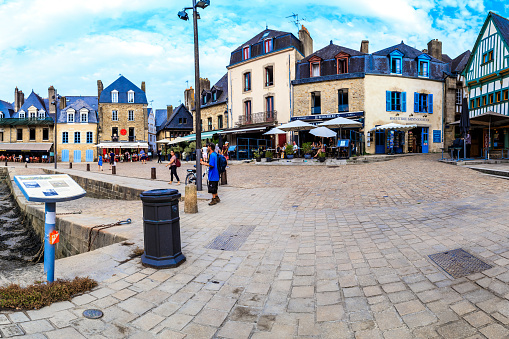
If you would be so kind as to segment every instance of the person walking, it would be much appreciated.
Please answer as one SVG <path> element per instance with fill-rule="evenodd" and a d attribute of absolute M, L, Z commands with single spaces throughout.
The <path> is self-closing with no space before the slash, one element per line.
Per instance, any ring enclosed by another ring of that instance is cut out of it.
<path fill-rule="evenodd" d="M 158 159 L 157 163 L 162 163 L 162 152 L 160 148 L 159 148 L 157 152 Z"/>
<path fill-rule="evenodd" d="M 180 163 L 180 161 L 173 150 L 172 150 L 170 154 L 171 156 L 170 161 L 165 167 L 171 166 L 170 167 L 171 175 L 171 179 L 169 183 L 170 184 L 172 184 L 173 180 L 174 175 L 177 181 L 177 185 L 180 185 L 180 180 L 177 173 L 177 167 L 180 167 L 179 161 Z"/>
<path fill-rule="evenodd" d="M 103 156 L 100 154 L 98 158 L 98 169 L 99 171 L 103 171 L 102 165 L 103 167 Z"/>
<path fill-rule="evenodd" d="M 219 179 L 218 160 L 218 156 L 215 150 L 215 145 L 212 143 L 208 143 L 207 146 L 208 162 L 201 160 L 201 164 L 209 167 L 208 176 L 208 193 L 212 193 L 212 199 L 209 205 L 214 205 L 220 202 L 220 198 L 218 196 L 218 185 Z"/>
<path fill-rule="evenodd" d="M 140 152 L 141 163 L 144 164 L 146 164 L 146 154 L 144 150 L 142 149 Z"/>
<path fill-rule="evenodd" d="M 115 154 L 112 149 L 109 155 L 109 158 L 110 170 L 112 170 L 112 166 L 114 166 L 115 162 Z"/>
<path fill-rule="evenodd" d="M 470 131 L 468 131 L 465 138 L 466 148 L 466 153 L 467 153 L 465 157 L 468 158 L 470 158 L 471 154 L 471 138 Z"/>

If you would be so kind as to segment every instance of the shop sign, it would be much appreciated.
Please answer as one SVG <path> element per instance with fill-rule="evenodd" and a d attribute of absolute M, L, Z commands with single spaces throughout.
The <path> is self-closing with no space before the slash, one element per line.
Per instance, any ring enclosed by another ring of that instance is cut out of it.
<path fill-rule="evenodd" d="M 125 129 L 121 129 L 120 134 L 124 136 L 125 135 L 127 134 L 127 130 Z"/>
<path fill-rule="evenodd" d="M 50 233 L 49 234 L 49 242 L 52 246 L 53 245 L 59 242 L 59 235 L 58 231 L 55 230 Z"/>
<path fill-rule="evenodd" d="M 441 141 L 441 130 L 433 130 L 433 143 L 440 143 Z"/>
<path fill-rule="evenodd" d="M 417 118 L 411 117 L 390 117 L 390 120 L 394 120 L 409 121 L 419 121 L 428 122 L 431 120 L 428 118 L 423 118 L 415 117 Z"/>
<path fill-rule="evenodd" d="M 352 117 L 362 117 L 364 116 L 364 112 L 347 112 L 349 113 L 345 113 L 327 114 L 322 115 L 300 116 L 296 116 L 291 118 L 291 121 L 300 120 L 326 120 L 333 119 L 339 117 L 349 118 Z"/>

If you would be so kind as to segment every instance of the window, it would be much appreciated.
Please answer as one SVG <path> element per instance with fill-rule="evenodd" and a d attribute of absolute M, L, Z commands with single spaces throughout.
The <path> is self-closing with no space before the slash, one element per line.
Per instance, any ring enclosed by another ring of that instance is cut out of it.
<path fill-rule="evenodd" d="M 316 62 L 311 64 L 311 76 L 314 77 L 319 77 L 320 75 L 320 63 L 318 62 Z"/>
<path fill-rule="evenodd" d="M 213 129 L 212 123 L 212 119 L 210 116 L 207 120 L 208 125 L 208 129 L 209 131 Z"/>
<path fill-rule="evenodd" d="M 22 141 L 23 139 L 23 130 L 19 128 L 17 130 L 17 141 Z"/>
<path fill-rule="evenodd" d="M 476 98 L 476 106 L 478 109 L 481 105 L 480 98 Z"/>
<path fill-rule="evenodd" d="M 203 100 L 201 101 L 203 101 L 203 105 L 205 105 L 207 102 L 207 97 L 206 92 L 203 96 Z"/>
<path fill-rule="evenodd" d="M 134 93 L 135 95 L 134 91 L 130 90 L 128 93 L 128 103 L 134 103 Z"/>
<path fill-rule="evenodd" d="M 273 66 L 269 66 L 265 68 L 265 86 L 272 86 L 274 83 L 273 70 Z"/>
<path fill-rule="evenodd" d="M 183 124 L 187 124 L 187 118 L 183 118 Z"/>
<path fill-rule="evenodd" d="M 45 112 L 41 110 L 41 111 L 38 112 L 38 118 L 40 119 L 44 119 L 45 117 Z"/>
<path fill-rule="evenodd" d="M 483 54 L 482 61 L 483 64 L 485 64 L 489 62 L 493 61 L 493 50 L 492 50 Z"/>
<path fill-rule="evenodd" d="M 429 61 L 425 60 L 419 60 L 418 66 L 419 70 L 418 71 L 418 75 L 422 77 L 429 77 Z"/>
<path fill-rule="evenodd" d="M 456 105 L 462 105 L 462 100 L 463 96 L 462 89 L 457 89 L 456 92 Z"/>
<path fill-rule="evenodd" d="M 88 144 L 92 144 L 93 142 L 93 132 L 90 132 L 90 131 L 86 133 L 86 141 Z"/>
<path fill-rule="evenodd" d="M 134 142 L 135 140 L 135 131 L 133 127 L 129 127 L 129 136 L 128 140 L 131 142 Z"/>
<path fill-rule="evenodd" d="M 264 42 L 264 49 L 265 53 L 268 53 L 273 51 L 273 40 L 271 39 L 266 39 Z"/>
<path fill-rule="evenodd" d="M 508 91 L 507 89 L 503 91 L 503 100 L 509 100 L 509 89 Z"/>
<path fill-rule="evenodd" d="M 3 119 L 4 117 L 4 116 L 3 112 L 0 112 L 0 119 Z"/>
<path fill-rule="evenodd" d="M 112 113 L 112 121 L 118 121 L 118 112 L 117 110 L 113 110 Z"/>
<path fill-rule="evenodd" d="M 128 113 L 128 121 L 134 121 L 134 110 L 129 110 Z"/>
<path fill-rule="evenodd" d="M 245 101 L 244 104 L 244 110 L 246 122 L 248 122 L 248 124 L 251 120 L 251 101 Z"/>
<path fill-rule="evenodd" d="M 29 112 L 29 118 L 31 119 L 35 119 L 36 117 L 36 112 Z"/>
<path fill-rule="evenodd" d="M 42 140 L 44 141 L 48 141 L 49 139 L 49 128 L 43 128 L 42 133 Z"/>
<path fill-rule="evenodd" d="M 23 111 L 22 110 L 19 114 L 19 119 L 25 119 L 25 112 Z"/>
<path fill-rule="evenodd" d="M 414 112 L 421 113 L 433 113 L 433 94 L 414 93 Z"/>
<path fill-rule="evenodd" d="M 68 113 L 67 116 L 67 122 L 69 123 L 73 123 L 74 121 L 74 113 Z"/>
<path fill-rule="evenodd" d="M 79 144 L 81 141 L 81 133 L 79 132 L 74 132 L 74 142 L 75 144 Z"/>
<path fill-rule="evenodd" d="M 386 111 L 395 111 L 406 112 L 406 92 L 388 91 L 386 91 Z"/>
<path fill-rule="evenodd" d="M 222 115 L 218 115 L 218 129 L 222 129 L 223 127 L 223 117 Z"/>
<path fill-rule="evenodd" d="M 251 47 L 247 46 L 243 48 L 243 60 L 246 60 L 250 58 L 250 48 Z"/>
<path fill-rule="evenodd" d="M 112 127 L 112 141 L 118 141 L 118 127 Z"/>
<path fill-rule="evenodd" d="M 348 73 L 348 59 L 346 58 L 338 58 L 337 61 L 337 74 L 341 74 Z"/>
<path fill-rule="evenodd" d="M 348 99 L 348 89 L 341 89 L 339 90 L 338 91 L 338 112 L 348 112 L 349 110 L 348 104 L 349 106 Z"/>
<path fill-rule="evenodd" d="M 248 72 L 244 74 L 244 91 L 250 91 L 251 89 L 251 74 L 252 73 Z"/>
<path fill-rule="evenodd" d="M 36 139 L 36 132 L 35 128 L 30 128 L 29 131 L 29 140 L 31 141 L 35 141 Z"/>
<path fill-rule="evenodd" d="M 482 99 L 482 105 L 485 106 L 487 105 L 487 96 L 483 96 Z"/>
<path fill-rule="evenodd" d="M 496 93 L 495 96 L 496 102 L 500 102 L 501 100 L 501 93 L 500 91 Z"/>
<path fill-rule="evenodd" d="M 212 100 L 213 102 L 217 101 L 217 92 L 215 91 L 213 92 L 212 93 Z"/>
<path fill-rule="evenodd" d="M 62 132 L 62 142 L 63 144 L 67 144 L 68 142 L 68 132 Z"/>
<path fill-rule="evenodd" d="M 475 107 L 475 101 L 476 100 L 472 99 L 470 101 L 470 109 L 476 108 Z"/>
<path fill-rule="evenodd" d="M 112 103 L 118 103 L 118 91 L 115 90 L 111 92 L 111 99 Z"/>
<path fill-rule="evenodd" d="M 88 121 L 88 112 L 81 112 L 81 122 L 83 123 L 87 123 Z"/>
<path fill-rule="evenodd" d="M 312 92 L 311 95 L 311 114 L 320 114 L 321 112 L 321 93 L 319 92 Z"/>
<path fill-rule="evenodd" d="M 274 110 L 274 98 L 273 96 L 269 96 L 267 97 L 266 98 L 266 112 L 273 112 Z"/>
<path fill-rule="evenodd" d="M 488 97 L 489 104 L 493 104 L 494 102 L 494 94 L 489 94 Z"/>
<path fill-rule="evenodd" d="M 183 121 L 182 118 L 179 118 L 178 122 L 179 120 L 179 124 L 182 124 Z"/>
<path fill-rule="evenodd" d="M 390 65 L 391 73 L 394 74 L 402 74 L 402 63 L 403 53 L 397 50 L 394 50 L 394 51 L 390 53 Z"/>

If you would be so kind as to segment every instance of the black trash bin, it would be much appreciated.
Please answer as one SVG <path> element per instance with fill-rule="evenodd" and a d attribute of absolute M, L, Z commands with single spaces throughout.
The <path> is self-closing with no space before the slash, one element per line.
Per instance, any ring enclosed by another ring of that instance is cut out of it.
<path fill-rule="evenodd" d="M 177 267 L 186 260 L 181 251 L 180 224 L 179 209 L 178 205 L 181 195 L 178 190 L 172 189 L 156 189 L 141 193 L 140 197 L 143 203 L 144 237 L 144 253 L 142 256 L 142 262 L 144 265 L 156 268 L 168 268 Z"/>

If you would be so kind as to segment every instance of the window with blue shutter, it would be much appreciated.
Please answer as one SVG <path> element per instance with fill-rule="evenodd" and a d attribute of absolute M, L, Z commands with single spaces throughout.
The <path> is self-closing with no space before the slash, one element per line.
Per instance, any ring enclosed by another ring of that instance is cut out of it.
<path fill-rule="evenodd" d="M 390 58 L 390 66 L 391 74 L 402 74 L 402 59 L 404 54 L 397 50 L 395 50 L 389 54 Z"/>
<path fill-rule="evenodd" d="M 401 95 L 401 112 L 406 112 L 406 92 L 402 92 Z"/>
<path fill-rule="evenodd" d="M 418 69 L 418 76 L 421 77 L 429 77 L 429 69 L 431 57 L 429 55 L 425 54 L 421 54 L 417 59 Z"/>
<path fill-rule="evenodd" d="M 414 93 L 414 112 L 419 112 L 419 93 L 415 92 Z"/>
<path fill-rule="evenodd" d="M 428 108 L 427 112 L 431 114 L 433 113 L 433 94 L 429 94 L 428 97 Z"/>
<path fill-rule="evenodd" d="M 391 111 L 391 91 L 386 91 L 386 111 Z"/>

